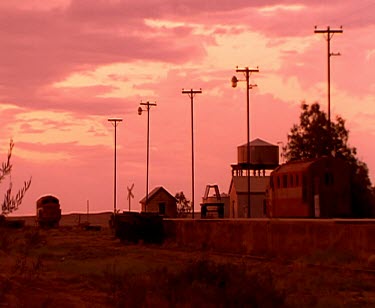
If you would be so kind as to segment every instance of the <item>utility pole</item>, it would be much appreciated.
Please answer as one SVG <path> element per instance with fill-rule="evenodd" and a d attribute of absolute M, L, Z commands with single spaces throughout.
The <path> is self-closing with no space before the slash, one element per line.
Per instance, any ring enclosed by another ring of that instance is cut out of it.
<path fill-rule="evenodd" d="M 331 53 L 330 48 L 330 42 L 335 33 L 343 33 L 342 26 L 338 29 L 331 29 L 328 25 L 327 29 L 317 29 L 316 25 L 315 28 L 314 33 L 323 34 L 324 34 L 327 42 L 327 50 L 328 66 L 327 64 L 328 70 L 328 119 L 329 131 L 331 127 L 330 102 L 330 60 L 331 56 L 339 56 L 342 54 L 338 53 Z"/>
<path fill-rule="evenodd" d="M 109 118 L 108 121 L 113 125 L 115 129 L 114 140 L 114 215 L 118 214 L 117 213 L 117 209 L 116 204 L 117 196 L 116 191 L 117 185 L 116 180 L 117 182 L 117 174 L 116 176 L 117 168 L 117 155 L 116 157 L 117 149 L 117 127 L 122 120 L 121 118 Z"/>
<path fill-rule="evenodd" d="M 197 90 L 189 89 L 191 90 L 186 90 L 182 89 L 182 94 L 188 94 L 191 100 L 191 140 L 192 148 L 191 146 L 192 152 L 192 217 L 194 220 L 194 197 L 195 199 L 194 190 L 194 130 L 193 119 L 194 111 L 193 107 L 194 103 L 194 97 L 196 94 L 200 94 L 202 93 L 202 89 Z"/>
<path fill-rule="evenodd" d="M 251 166 L 250 159 L 250 105 L 250 89 L 251 89 L 257 85 L 253 84 L 255 85 L 250 84 L 250 77 L 251 73 L 258 72 L 259 72 L 259 68 L 253 69 L 249 69 L 248 67 L 242 68 L 238 68 L 237 66 L 236 72 L 240 72 L 244 73 L 245 77 L 247 92 L 247 145 L 246 150 L 247 148 L 247 192 L 248 198 L 247 215 L 249 219 L 251 215 L 250 204 L 250 193 L 251 195 L 250 186 L 250 164 Z M 236 76 L 232 76 L 232 87 L 236 88 L 238 81 L 242 81 L 243 80 L 238 80 Z"/>

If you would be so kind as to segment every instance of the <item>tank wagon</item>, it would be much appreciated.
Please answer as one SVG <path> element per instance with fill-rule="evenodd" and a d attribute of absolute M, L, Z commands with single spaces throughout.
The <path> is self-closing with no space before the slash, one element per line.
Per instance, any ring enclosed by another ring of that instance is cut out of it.
<path fill-rule="evenodd" d="M 50 195 L 46 195 L 39 198 L 36 203 L 37 211 L 37 222 L 40 227 L 59 227 L 59 222 L 61 218 L 61 211 L 60 206 L 59 199 L 54 196 Z"/>

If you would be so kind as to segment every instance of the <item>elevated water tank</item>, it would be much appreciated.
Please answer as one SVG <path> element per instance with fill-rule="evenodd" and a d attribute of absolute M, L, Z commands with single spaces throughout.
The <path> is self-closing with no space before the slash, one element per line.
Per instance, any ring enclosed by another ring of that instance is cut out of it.
<path fill-rule="evenodd" d="M 274 168 L 279 165 L 279 148 L 277 145 L 273 145 L 267 142 L 260 139 L 256 139 L 250 142 L 250 163 L 251 165 Z M 238 146 L 238 164 L 247 164 L 247 144 L 243 144 L 245 145 Z"/>

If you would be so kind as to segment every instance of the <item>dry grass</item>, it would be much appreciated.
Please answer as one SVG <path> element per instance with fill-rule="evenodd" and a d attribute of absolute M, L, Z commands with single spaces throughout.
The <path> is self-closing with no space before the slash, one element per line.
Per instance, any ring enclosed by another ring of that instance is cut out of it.
<path fill-rule="evenodd" d="M 375 303 L 375 275 L 371 272 L 353 270 L 360 268 L 365 269 L 364 264 L 354 256 L 332 251 L 324 251 L 294 260 L 283 260 L 279 259 L 263 260 L 237 256 L 229 256 L 197 251 L 184 251 L 177 249 L 170 243 L 163 246 L 137 245 L 125 245 L 115 238 L 108 228 L 104 228 L 100 231 L 86 231 L 75 226 L 77 223 L 71 215 L 70 221 L 58 229 L 40 230 L 30 225 L 21 230 L 0 230 L 0 303 L 7 307 L 195 307 L 373 307 Z M 100 224 L 104 226 L 107 219 L 104 215 Z"/>

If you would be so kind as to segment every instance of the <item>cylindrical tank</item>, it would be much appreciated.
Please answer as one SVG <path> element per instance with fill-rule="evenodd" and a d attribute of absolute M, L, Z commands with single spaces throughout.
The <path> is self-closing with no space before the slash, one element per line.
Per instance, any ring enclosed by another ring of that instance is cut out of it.
<path fill-rule="evenodd" d="M 250 142 L 250 164 L 253 165 L 265 166 L 269 165 L 270 166 L 274 166 L 279 164 L 279 148 L 277 145 L 273 145 L 264 141 L 260 139 L 256 139 Z M 247 164 L 247 145 L 245 144 L 238 147 L 238 164 Z"/>

